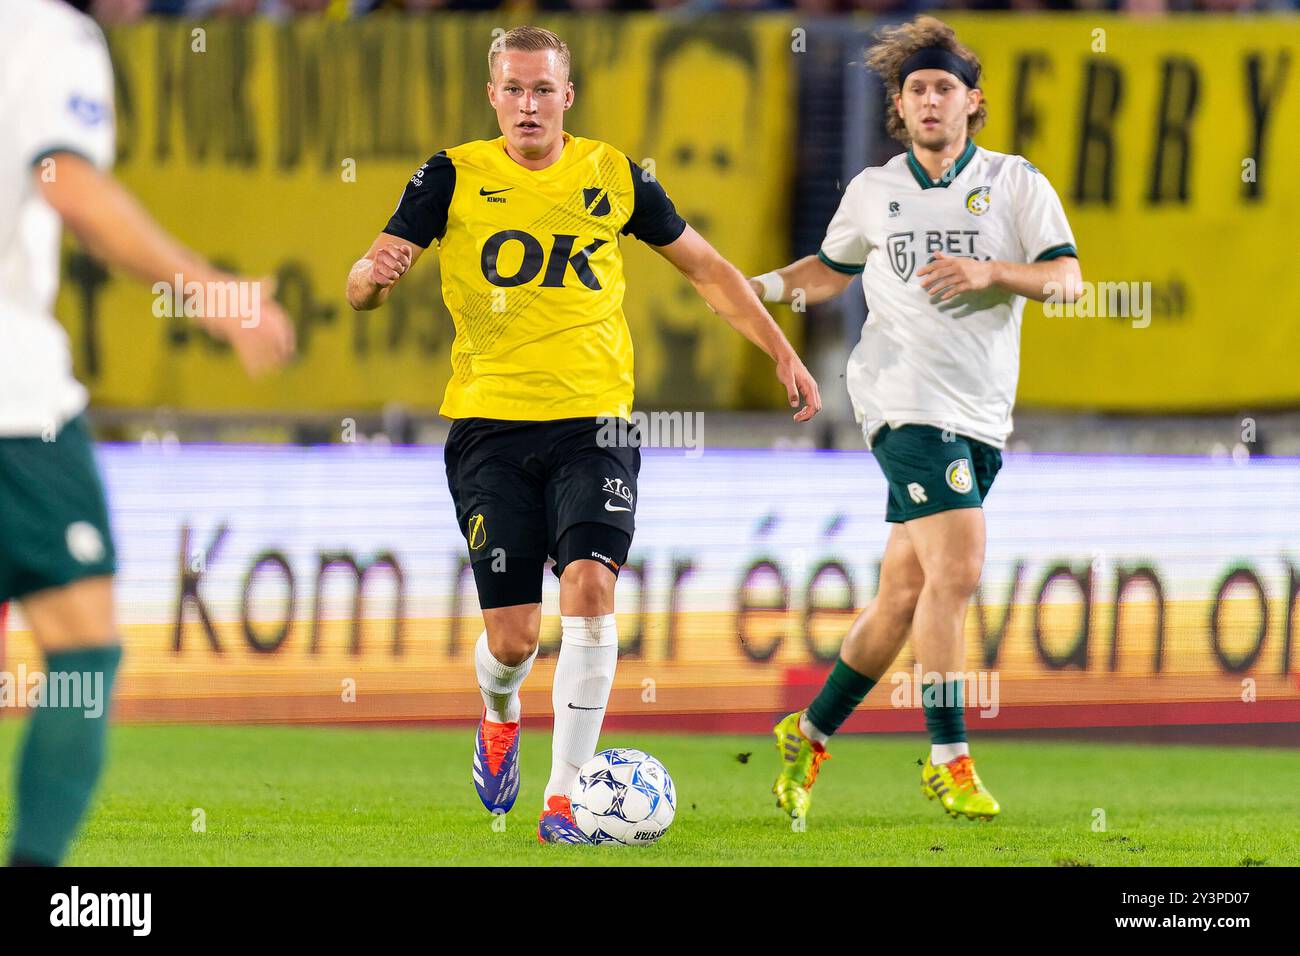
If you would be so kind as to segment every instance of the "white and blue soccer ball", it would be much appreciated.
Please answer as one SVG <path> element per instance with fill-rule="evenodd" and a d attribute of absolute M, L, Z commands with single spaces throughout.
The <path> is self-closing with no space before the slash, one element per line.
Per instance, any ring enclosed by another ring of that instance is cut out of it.
<path fill-rule="evenodd" d="M 628 748 L 614 748 L 599 752 L 580 768 L 571 801 L 574 818 L 584 834 L 598 844 L 645 845 L 652 844 L 662 837 L 674 819 L 676 799 L 675 786 L 669 773 L 660 761 L 640 750 Z"/>

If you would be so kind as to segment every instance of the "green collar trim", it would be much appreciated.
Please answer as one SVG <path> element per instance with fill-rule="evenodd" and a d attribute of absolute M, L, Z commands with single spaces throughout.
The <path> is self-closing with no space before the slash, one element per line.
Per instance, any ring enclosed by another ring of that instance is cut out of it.
<path fill-rule="evenodd" d="M 907 166 L 922 189 L 939 188 L 946 188 L 964 169 L 974 156 L 976 148 L 972 140 L 968 139 L 966 146 L 948 172 L 937 182 L 933 182 L 924 168 L 916 158 L 911 148 L 907 149 Z"/>

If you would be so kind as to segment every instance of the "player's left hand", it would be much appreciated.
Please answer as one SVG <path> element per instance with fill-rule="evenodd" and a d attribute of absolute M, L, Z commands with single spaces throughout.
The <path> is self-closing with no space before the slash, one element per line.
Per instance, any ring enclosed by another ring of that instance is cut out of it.
<path fill-rule="evenodd" d="M 820 411 L 822 404 L 817 383 L 797 355 L 792 353 L 777 362 L 777 377 L 786 388 L 791 407 L 799 407 L 801 397 L 805 406 L 793 415 L 795 421 L 808 422 Z"/>
<path fill-rule="evenodd" d="M 295 353 L 295 327 L 284 309 L 274 299 L 277 281 L 273 275 L 254 280 L 232 276 L 232 281 L 252 284 L 252 294 L 256 297 L 257 313 L 246 316 L 228 310 L 204 316 L 199 319 L 210 334 L 229 343 L 249 376 L 256 378 L 286 365 Z"/>
<path fill-rule="evenodd" d="M 949 255 L 939 252 L 934 254 L 934 259 L 917 270 L 916 275 L 923 278 L 921 284 L 923 289 L 932 296 L 942 292 L 937 301 L 946 302 L 961 293 L 988 289 L 993 283 L 993 266 L 990 261 Z"/>

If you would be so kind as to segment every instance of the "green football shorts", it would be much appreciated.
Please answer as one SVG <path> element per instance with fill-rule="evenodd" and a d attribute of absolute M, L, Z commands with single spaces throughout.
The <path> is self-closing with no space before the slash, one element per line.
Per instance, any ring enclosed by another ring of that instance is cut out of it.
<path fill-rule="evenodd" d="M 22 597 L 44 589 L 66 585 L 85 578 L 115 573 L 115 552 L 104 491 L 94 456 L 93 443 L 82 415 L 65 424 L 52 442 L 38 437 L 0 437 L 0 602 Z"/>
<path fill-rule="evenodd" d="M 929 425 L 908 424 L 892 430 L 887 424 L 875 435 L 871 448 L 888 481 L 887 522 L 900 523 L 944 511 L 982 506 L 1002 463 L 1002 454 L 997 448 L 975 439 L 947 432 L 951 440 L 944 441 L 944 430 Z"/>

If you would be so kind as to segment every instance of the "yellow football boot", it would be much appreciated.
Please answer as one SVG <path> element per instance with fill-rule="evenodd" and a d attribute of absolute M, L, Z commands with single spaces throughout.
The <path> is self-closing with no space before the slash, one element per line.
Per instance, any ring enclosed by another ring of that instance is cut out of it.
<path fill-rule="evenodd" d="M 990 820 L 1001 812 L 999 803 L 984 787 L 975 769 L 973 759 L 968 755 L 962 755 L 948 763 L 934 766 L 928 756 L 923 764 L 921 790 L 928 799 L 938 799 L 948 815 L 954 818 L 963 816 L 969 819 Z"/>
<path fill-rule="evenodd" d="M 777 806 L 793 817 L 805 817 L 811 803 L 811 789 L 818 775 L 820 765 L 830 757 L 824 746 L 806 737 L 799 729 L 799 720 L 802 712 L 795 712 L 782 719 L 774 728 L 777 749 L 782 762 L 782 768 L 771 790 L 777 797 Z"/>

